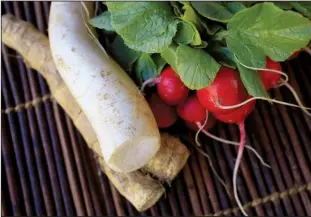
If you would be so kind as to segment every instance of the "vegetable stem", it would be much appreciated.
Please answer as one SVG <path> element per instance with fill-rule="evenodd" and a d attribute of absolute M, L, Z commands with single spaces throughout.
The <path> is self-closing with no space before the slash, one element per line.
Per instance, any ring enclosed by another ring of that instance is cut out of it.
<path fill-rule="evenodd" d="M 221 41 L 222 40 L 230 34 L 230 32 L 226 30 L 222 30 L 224 31 L 220 31 L 216 33 L 213 37 L 214 41 L 215 40 Z"/>
<path fill-rule="evenodd" d="M 204 129 L 202 129 L 202 132 L 207 136 L 217 141 L 221 142 L 225 144 L 236 145 L 234 146 L 239 146 L 239 143 L 237 142 L 232 141 L 218 137 L 216 136 Z M 254 153 L 257 158 L 258 158 L 262 165 L 263 165 L 268 168 L 271 168 L 271 166 L 265 162 L 258 152 L 252 147 L 247 145 L 245 145 L 245 148 Z M 202 127 L 205 125 L 202 125 L 199 123 L 198 122 L 198 127 Z"/>

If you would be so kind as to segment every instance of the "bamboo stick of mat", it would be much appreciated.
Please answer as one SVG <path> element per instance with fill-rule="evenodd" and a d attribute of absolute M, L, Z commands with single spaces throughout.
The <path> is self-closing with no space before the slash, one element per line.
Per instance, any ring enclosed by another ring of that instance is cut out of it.
<path fill-rule="evenodd" d="M 251 201 L 251 197 L 247 191 L 238 192 L 247 195 L 247 202 L 243 206 L 251 209 L 256 213 L 255 207 L 262 207 L 269 217 L 271 213 L 268 207 L 272 207 L 272 213 L 279 216 L 284 215 L 297 215 L 298 206 L 293 204 L 298 202 L 306 216 L 310 211 L 304 195 L 310 196 L 310 185 L 305 184 L 308 174 L 300 168 L 304 165 L 298 162 L 299 155 L 303 155 L 308 166 L 310 162 L 310 119 L 306 119 L 300 110 L 285 108 L 290 121 L 286 125 L 278 108 L 274 114 L 268 103 L 258 101 L 254 114 L 250 116 L 247 126 L 249 136 L 251 132 L 251 145 L 263 155 L 273 169 L 264 168 L 246 152 L 243 159 L 248 163 L 248 167 L 251 171 L 250 175 L 261 197 Z M 19 90 L 18 94 L 21 99 L 21 104 L 15 104 L 10 86 L 6 96 L 10 105 L 5 104 L 4 95 L 2 95 L 2 124 L 7 131 L 2 130 L 2 152 L 5 144 L 8 149 L 7 155 L 2 154 L 2 168 L 3 186 L 7 186 L 6 193 L 4 191 L 5 205 L 2 209 L 10 215 L 17 211 L 22 215 L 26 215 L 26 206 L 35 207 L 33 200 L 24 201 L 23 190 L 15 156 L 12 139 L 14 135 L 20 136 L 21 127 L 27 127 L 30 132 L 30 146 L 42 151 L 42 167 L 38 167 L 39 154 L 34 154 L 34 165 L 38 174 L 45 170 L 48 175 L 47 179 L 37 179 L 40 189 L 50 193 L 52 201 L 46 202 L 49 197 L 42 195 L 42 200 L 46 210 L 49 209 L 55 216 L 58 212 L 55 205 L 58 201 L 64 208 L 64 197 L 71 200 L 72 192 L 60 192 L 61 185 L 56 185 L 59 189 L 60 201 L 54 200 L 54 191 L 51 174 L 47 166 L 48 159 L 42 143 L 46 146 L 51 144 L 50 132 L 57 132 L 51 137 L 58 136 L 57 128 L 52 129 L 47 122 L 50 118 L 54 119 L 55 111 L 46 109 L 46 104 L 53 109 L 48 90 L 45 93 L 45 85 L 39 83 L 39 78 L 34 71 L 26 69 L 22 62 L 16 60 L 9 55 L 16 56 L 13 50 L 8 50 L 7 53 L 2 52 L 3 56 L 8 55 L 14 76 L 15 84 Z M 168 194 L 169 199 L 167 199 L 148 210 L 139 214 L 144 216 L 155 215 L 162 215 L 177 212 L 184 216 L 193 214 L 192 203 L 182 172 L 173 183 Z M 214 194 L 207 189 L 208 184 L 204 184 L 205 193 L 198 189 L 204 190 L 194 174 L 200 174 L 191 169 L 198 164 L 194 161 L 189 161 L 194 185 L 189 185 L 190 189 L 196 187 L 200 205 L 203 203 L 203 195 L 208 194 L 208 204 L 219 204 L 219 212 L 213 210 L 207 215 L 237 215 L 239 210 L 224 191 L 212 174 L 211 181 L 214 187 Z M 298 58 L 287 63 L 292 67 L 294 76 L 290 76 L 291 71 L 289 69 L 290 82 L 296 90 L 300 91 L 307 106 L 310 106 L 311 79 L 308 75 L 311 69 L 309 62 L 310 56 L 302 54 Z M 38 13 L 42 13 L 45 21 L 48 19 L 49 2 L 41 2 L 43 10 L 39 11 L 35 3 L 26 4 L 22 2 L 1 2 L 4 11 L 13 13 L 23 19 L 30 15 L 30 20 L 35 26 L 40 23 Z M 230 149 L 233 154 L 236 149 L 204 138 L 202 142 L 204 148 L 208 145 L 208 152 L 215 157 L 214 163 L 218 165 L 221 176 L 228 175 L 227 183 L 230 184 L 231 172 L 229 162 L 235 160 L 226 156 L 223 149 Z M 94 198 L 99 198 L 104 214 L 115 215 L 115 210 L 118 205 L 113 203 L 110 187 L 107 177 L 99 172 L 98 181 L 102 180 L 99 189 L 95 187 L 96 191 L 92 190 L 91 202 L 92 206 L 96 206 L 93 202 Z M 236 131 L 229 128 L 225 125 L 220 125 L 213 133 L 229 139 L 234 138 Z M 284 100 L 295 103 L 291 95 L 285 88 L 281 88 L 280 93 Z M 124 213 L 131 214 L 130 205 L 121 197 L 122 201 L 118 209 L 122 209 Z M 26 117 L 27 126 L 20 126 L 17 113 L 23 110 Z M 16 132 L 10 131 L 8 120 L 10 115 L 15 125 Z M 295 138 L 291 139 L 287 129 L 288 124 L 293 126 Z M 63 159 L 63 154 L 51 151 L 50 155 L 52 160 L 57 155 L 57 159 Z M 294 152 L 297 146 L 301 147 L 302 152 L 291 154 L 290 158 L 286 156 L 288 151 Z M 91 184 L 97 179 L 91 171 L 91 179 L 86 181 L 89 189 Z M 57 161 L 53 160 L 55 165 L 54 174 L 58 181 L 61 174 L 56 168 Z M 278 130 L 278 125 L 274 123 L 274 116 L 278 116 L 282 127 Z M 82 139 L 77 139 L 77 145 L 86 148 L 85 143 Z M 37 139 L 33 138 L 32 126 L 38 126 L 33 131 L 36 131 Z M 111 200 L 101 199 L 100 193 L 107 192 L 106 198 Z M 10 195 L 17 198 L 18 203 L 12 203 Z M 287 182 L 286 169 L 293 182 Z M 201 155 L 198 159 L 200 164 L 206 160 Z M 65 131 L 70 130 L 66 124 L 61 128 Z M 9 169 L 3 166 L 5 162 L 9 162 Z M 29 177 L 25 187 L 30 189 Z M 21 70 L 24 70 L 26 77 L 22 77 Z M 59 108 L 58 112 L 63 116 L 63 111 Z M 6 155 L 11 161 L 4 161 Z M 75 135 L 79 138 L 79 134 L 75 129 Z M 193 157 L 198 155 L 194 149 Z M 89 168 L 88 162 L 84 162 L 86 167 Z M 46 115 L 48 111 L 52 111 L 51 115 Z M 26 168 L 26 177 L 30 174 Z M 33 198 L 31 191 L 28 198 Z M 60 142 L 54 139 L 61 148 Z M 37 110 L 41 110 L 41 116 L 39 115 Z M 297 180 L 302 185 L 296 185 Z M 16 8 L 20 8 L 18 15 Z M 210 172 L 208 164 L 206 170 Z M 23 151 L 21 157 L 25 158 Z M 176 194 L 170 195 L 174 190 Z M 35 74 L 31 79 L 30 74 Z M 43 131 L 42 126 L 47 126 Z M 46 135 L 41 135 L 44 130 Z M 299 85 L 298 90 L 295 81 Z M 32 100 L 36 103 L 28 103 Z M 29 114 L 33 114 L 32 120 Z M 83 149 L 83 153 L 89 149 Z M 290 171 L 295 168 L 296 172 Z M 205 172 L 200 168 L 201 173 Z M 242 181 L 246 180 L 245 176 Z"/>

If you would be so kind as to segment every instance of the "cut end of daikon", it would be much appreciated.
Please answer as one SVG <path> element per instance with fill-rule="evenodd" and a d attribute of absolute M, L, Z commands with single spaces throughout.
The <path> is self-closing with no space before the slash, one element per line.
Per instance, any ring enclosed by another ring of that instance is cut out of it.
<path fill-rule="evenodd" d="M 121 145 L 115 150 L 107 161 L 107 165 L 112 169 L 118 172 L 126 173 L 131 172 L 137 170 L 141 168 L 145 165 L 155 156 L 158 151 L 160 147 L 160 141 L 159 137 L 153 136 L 139 136 L 141 137 L 136 137 L 131 140 L 126 142 Z"/>

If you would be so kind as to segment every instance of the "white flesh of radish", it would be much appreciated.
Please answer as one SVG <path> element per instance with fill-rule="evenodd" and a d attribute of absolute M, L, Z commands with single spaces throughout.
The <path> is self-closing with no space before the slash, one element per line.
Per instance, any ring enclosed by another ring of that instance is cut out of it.
<path fill-rule="evenodd" d="M 114 170 L 120 172 L 130 172 L 138 169 L 146 165 L 157 152 L 160 146 L 160 136 L 155 119 L 149 106 L 143 96 L 139 91 L 135 84 L 121 67 L 101 49 L 88 32 L 86 10 L 93 11 L 93 2 L 52 2 L 49 21 L 49 36 L 52 55 L 61 76 L 90 121 L 99 141 L 104 158 L 108 166 Z"/>

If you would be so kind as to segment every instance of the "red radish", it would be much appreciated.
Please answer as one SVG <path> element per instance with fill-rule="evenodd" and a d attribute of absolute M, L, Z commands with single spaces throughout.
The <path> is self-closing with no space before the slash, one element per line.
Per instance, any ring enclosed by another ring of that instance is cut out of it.
<path fill-rule="evenodd" d="M 259 72 L 260 74 L 261 79 L 263 83 L 265 90 L 269 90 L 273 87 L 277 85 L 281 78 L 281 74 L 273 72 L 263 70 Z M 272 60 L 268 57 L 266 59 L 266 68 L 269 69 L 280 71 L 282 71 L 282 68 L 280 63 Z"/>
<path fill-rule="evenodd" d="M 205 120 L 206 119 L 207 111 L 200 103 L 195 94 L 190 96 L 185 101 L 177 106 L 177 111 L 179 116 L 184 120 L 192 122 L 200 122 Z"/>
<path fill-rule="evenodd" d="M 198 126 L 203 121 L 205 126 L 208 121 L 208 111 L 202 106 L 197 98 L 196 94 L 194 94 L 190 96 L 183 103 L 178 105 L 177 108 L 178 115 L 184 120 L 190 122 L 190 123 L 194 123 Z M 226 185 L 222 179 L 220 177 L 214 167 L 209 157 L 205 152 L 200 149 L 196 147 L 200 152 L 202 154 L 208 158 L 209 162 L 210 165 L 215 175 L 228 192 Z M 201 130 L 197 128 L 195 137 L 195 141 L 197 145 L 197 146 L 201 146 L 200 142 L 198 141 L 198 137 Z"/>
<path fill-rule="evenodd" d="M 143 84 L 142 87 L 142 91 L 147 84 L 151 83 L 155 83 L 157 86 L 157 90 L 158 94 L 163 101 L 170 105 L 176 105 L 183 102 L 187 97 L 188 95 L 189 90 L 183 83 L 178 75 L 172 68 L 168 66 L 162 71 L 160 76 L 146 80 Z"/>
<path fill-rule="evenodd" d="M 295 107 L 301 108 L 305 113 L 307 115 L 311 117 L 311 113 L 307 111 L 311 109 L 311 108 L 305 107 L 300 100 L 298 95 L 291 85 L 288 82 L 288 78 L 287 74 L 281 71 L 282 69 L 280 62 L 276 62 L 267 57 L 266 60 L 266 68 L 254 68 L 244 65 L 243 64 L 239 62 L 240 64 L 249 69 L 255 70 L 259 70 L 260 72 L 259 73 L 263 84 L 265 89 L 268 90 L 272 88 L 276 88 L 284 85 L 285 86 L 289 89 L 294 96 L 298 104 L 299 105 L 294 105 L 294 104 L 281 101 L 274 99 L 269 99 L 265 97 L 254 97 L 250 99 L 234 105 L 229 106 L 219 105 L 218 103 L 218 108 L 221 109 L 228 111 L 230 109 L 235 109 L 240 107 L 244 105 L 250 101 L 257 99 L 266 100 L 280 104 Z M 303 49 L 308 51 L 306 52 L 309 52 L 309 48 L 307 47 Z M 282 74 L 286 78 L 284 79 L 280 78 Z M 217 112 L 215 113 L 221 114 L 221 112 Z M 310 50 L 310 55 L 311 53 L 311 48 Z M 279 80 L 281 82 L 278 84 Z"/>
<path fill-rule="evenodd" d="M 217 75 L 212 84 L 204 88 L 196 91 L 197 95 L 200 102 L 208 111 L 215 113 L 229 113 L 236 109 L 224 109 L 218 107 L 220 106 L 229 106 L 238 104 L 244 101 L 247 97 L 247 93 L 239 76 L 239 73 L 233 69 L 226 67 L 221 67 L 217 74 Z"/>
<path fill-rule="evenodd" d="M 243 208 L 241 203 L 238 197 L 236 180 L 237 178 L 237 174 L 243 153 L 245 145 L 245 136 L 246 138 L 245 131 L 245 125 L 244 123 L 246 118 L 253 110 L 255 106 L 255 100 L 253 100 L 242 106 L 230 113 L 226 114 L 214 114 L 215 118 L 227 123 L 234 123 L 238 125 L 240 132 L 240 138 L 238 154 L 234 169 L 233 176 L 233 185 L 235 198 L 241 210 L 244 215 L 248 215 L 247 214 Z M 247 97 L 251 99 L 251 96 Z"/>
<path fill-rule="evenodd" d="M 211 129 L 215 126 L 216 122 L 216 120 L 211 113 L 209 113 L 208 120 L 206 124 L 203 129 L 207 131 Z M 185 121 L 185 124 L 188 129 L 195 131 L 199 130 L 198 124 L 194 122 L 189 121 Z M 200 124 L 203 125 L 204 123 L 204 121 L 201 121 Z"/>
<path fill-rule="evenodd" d="M 254 108 L 255 104 L 255 100 L 254 100 L 234 110 L 230 113 L 223 113 L 219 114 L 221 118 L 220 119 L 225 122 L 230 123 L 234 123 L 238 124 L 240 131 L 240 138 L 238 155 L 233 174 L 233 178 L 234 192 L 235 198 L 243 214 L 248 215 L 244 210 L 238 197 L 237 191 L 236 182 L 237 173 L 241 159 L 243 154 L 245 143 L 245 135 L 244 122 L 246 118 L 249 114 Z M 206 126 L 203 126 L 203 130 L 201 127 L 202 126 L 201 122 L 204 117 L 204 110 L 208 116 L 209 115 L 202 105 L 199 102 L 195 95 L 192 95 L 182 104 L 178 108 L 178 112 L 179 116 L 186 120 L 188 125 L 192 127 L 192 123 L 193 124 L 197 125 L 196 129 L 197 131 L 195 137 L 195 141 L 198 146 L 202 146 L 198 140 L 198 138 L 200 131 L 203 131 L 205 135 L 216 140 L 227 143 L 229 142 L 213 135 L 204 129 Z M 218 178 L 221 183 L 223 183 L 222 179 L 220 178 L 218 174 L 214 169 L 210 161 L 211 168 L 212 166 L 213 171 Z M 253 149 L 251 149 L 259 158 L 263 162 L 264 162 L 258 153 Z M 205 115 L 204 125 L 206 125 L 209 121 Z M 203 152 L 203 153 L 209 160 L 209 156 Z"/>
<path fill-rule="evenodd" d="M 278 82 L 280 81 L 283 83 L 279 85 L 281 86 L 282 85 L 286 86 L 293 95 L 295 98 L 298 104 L 298 106 L 293 104 L 273 99 L 271 99 L 271 101 L 276 103 L 294 107 L 298 107 L 302 109 L 305 113 L 306 115 L 311 116 L 311 113 L 307 111 L 311 108 L 309 108 L 305 107 L 302 103 L 298 95 L 294 89 L 288 82 L 288 76 L 280 70 L 282 70 L 281 64 L 272 60 L 267 57 L 267 59 L 266 68 L 272 70 L 277 71 L 280 73 L 274 72 L 269 72 L 268 70 L 264 70 L 260 71 L 260 76 L 266 90 L 268 90 L 274 87 L 277 87 Z M 286 78 L 285 80 L 281 79 L 281 74 Z M 299 50 L 294 53 L 295 55 L 301 51 Z M 260 99 L 258 98 L 263 99 L 265 98 L 257 97 L 255 98 Z"/>
<path fill-rule="evenodd" d="M 178 118 L 177 113 L 174 107 L 168 105 L 160 99 L 160 98 L 156 93 L 152 93 L 152 95 L 146 99 L 149 104 L 149 106 L 150 106 L 154 116 L 155 116 L 156 121 L 159 128 L 166 128 L 171 126 L 176 122 L 177 118 Z"/>
<path fill-rule="evenodd" d="M 243 105 L 239 108 L 231 112 L 232 113 L 220 114 L 214 113 L 215 118 L 225 123 L 230 123 L 230 124 L 243 122 L 250 112 L 254 109 L 256 102 L 256 100 L 255 100 L 248 102 L 249 103 Z"/>
<path fill-rule="evenodd" d="M 171 67 L 167 67 L 161 73 L 159 82 L 157 84 L 157 91 L 162 100 L 166 102 L 167 104 L 172 105 L 176 105 L 182 102 L 187 98 L 189 90 L 183 83 L 180 78 L 177 74 Z"/>

